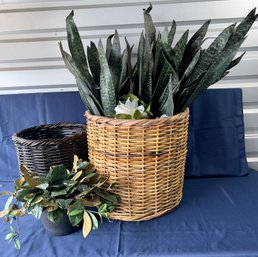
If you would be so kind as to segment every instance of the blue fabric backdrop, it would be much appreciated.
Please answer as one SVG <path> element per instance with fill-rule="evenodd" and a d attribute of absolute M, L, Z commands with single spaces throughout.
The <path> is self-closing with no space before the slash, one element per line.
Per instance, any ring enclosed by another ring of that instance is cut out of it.
<path fill-rule="evenodd" d="M 190 120 L 188 142 L 188 153 L 186 165 L 186 176 L 202 177 L 219 176 L 240 176 L 247 175 L 249 171 L 246 159 L 244 136 L 243 107 L 242 104 L 242 93 L 241 89 L 215 89 L 204 92 L 190 107 Z"/>
<path fill-rule="evenodd" d="M 245 155 L 243 115 L 242 104 L 242 95 L 240 89 L 218 89 L 207 91 L 192 104 L 190 108 L 190 119 L 188 145 L 188 154 L 186 166 L 186 176 L 204 177 L 205 176 L 240 176 L 248 174 L 248 168 Z M 11 137 L 14 133 L 22 129 L 42 124 L 61 122 L 69 122 L 86 123 L 84 115 L 86 109 L 81 100 L 78 92 L 67 92 L 65 93 L 27 94 L 17 95 L 4 95 L 0 96 L 0 176 L 2 180 L 8 180 L 12 179 L 18 175 L 18 170 L 15 152 Z"/>
<path fill-rule="evenodd" d="M 116 221 L 110 223 L 106 220 L 98 230 L 93 232 L 85 240 L 79 231 L 71 235 L 63 237 L 51 237 L 47 235 L 40 222 L 32 217 L 26 217 L 20 221 L 20 228 L 22 249 L 18 252 L 4 240 L 4 236 L 10 228 L 1 222 L 0 251 L 0 257 L 61 257 L 108 256 L 112 257 L 141 256 L 219 257 L 231 256 L 238 257 L 258 256 L 258 172 L 251 171 L 250 176 L 238 177 L 206 178 L 185 179 L 183 198 L 182 202 L 177 209 L 168 214 L 150 221 L 133 223 Z M 191 106 L 191 116 L 189 134 L 189 149 L 187 165 L 187 174 L 194 176 L 243 175 L 248 173 L 245 155 L 244 144 L 241 90 L 209 90 Z M 58 93 L 0 96 L 0 184 L 4 185 L 0 190 L 12 190 L 11 180 L 19 175 L 14 148 L 11 139 L 13 133 L 22 129 L 45 123 L 51 123 L 68 121 L 72 122 L 85 123 L 84 113 L 85 109 L 77 92 L 71 93 Z M 0 197 L 0 209 L 3 209 L 5 198 Z"/>

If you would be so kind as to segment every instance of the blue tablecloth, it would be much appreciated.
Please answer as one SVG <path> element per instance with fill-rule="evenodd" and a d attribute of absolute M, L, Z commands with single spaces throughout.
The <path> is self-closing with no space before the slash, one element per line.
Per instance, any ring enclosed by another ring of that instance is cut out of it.
<path fill-rule="evenodd" d="M 91 232 L 88 238 L 84 239 L 80 231 L 66 237 L 51 237 L 47 235 L 40 222 L 32 217 L 21 218 L 20 227 L 22 249 L 17 251 L 3 239 L 9 229 L 6 225 L 1 222 L 0 229 L 0 257 L 61 257 L 108 256 L 112 257 L 143 256 L 194 256 L 198 257 L 221 256 L 258 256 L 258 173 L 252 171 L 249 176 L 237 177 L 185 179 L 183 201 L 177 209 L 168 214 L 150 221 L 133 223 L 116 221 L 110 223 L 106 220 L 99 230 Z M 187 171 L 195 171 L 194 175 L 202 175 L 208 171 L 207 176 L 229 174 L 237 176 L 246 174 L 248 170 L 245 158 L 242 117 L 241 90 L 210 90 L 197 100 L 191 108 L 192 115 L 190 124 L 189 149 Z M 10 189 L 12 180 L 18 176 L 18 170 L 14 147 L 11 140 L 12 134 L 21 129 L 45 123 L 51 123 L 67 121 L 85 123 L 84 112 L 85 108 L 77 92 L 67 93 L 34 94 L 5 96 L 0 96 L 0 184 L 5 184 L 4 188 L 0 187 L 0 191 Z M 207 130 L 212 124 L 216 126 L 212 136 L 207 137 Z M 4 205 L 4 198 L 0 196 L 0 210 Z M 217 142 L 223 143 L 223 152 L 219 151 L 221 144 Z M 222 114 L 215 113 L 218 109 Z M 202 112 L 206 109 L 211 112 Z M 226 105 L 219 102 L 224 101 Z"/>
<path fill-rule="evenodd" d="M 105 221 L 97 231 L 92 232 L 85 240 L 80 231 L 68 236 L 60 237 L 51 237 L 47 235 L 40 222 L 32 217 L 27 217 L 20 220 L 20 228 L 22 249 L 18 252 L 2 238 L 9 228 L 1 223 L 0 249 L 0 257 L 63 257 L 108 256 L 112 257 L 143 256 L 174 256 L 209 257 L 240 256 L 244 257 L 253 256 L 258 256 L 258 172 L 252 171 L 249 176 L 234 178 L 213 178 L 185 179 L 183 200 L 177 209 L 167 215 L 145 222 L 125 222 L 115 221 L 111 223 Z M 3 207 L 3 198 L 0 204 Z"/>

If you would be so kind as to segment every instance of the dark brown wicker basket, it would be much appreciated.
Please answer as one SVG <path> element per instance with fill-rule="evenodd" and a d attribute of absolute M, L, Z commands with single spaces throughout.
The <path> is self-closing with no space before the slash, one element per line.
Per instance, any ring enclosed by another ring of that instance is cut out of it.
<path fill-rule="evenodd" d="M 34 173 L 41 175 L 46 174 L 49 170 L 50 166 L 54 165 L 63 164 L 65 165 L 67 169 L 71 169 L 73 164 L 73 158 L 74 154 L 85 160 L 87 157 L 86 126 L 82 124 L 58 123 L 60 124 L 50 124 L 37 126 L 23 130 L 14 134 L 12 138 L 16 148 L 16 151 L 19 164 L 25 165 Z"/>

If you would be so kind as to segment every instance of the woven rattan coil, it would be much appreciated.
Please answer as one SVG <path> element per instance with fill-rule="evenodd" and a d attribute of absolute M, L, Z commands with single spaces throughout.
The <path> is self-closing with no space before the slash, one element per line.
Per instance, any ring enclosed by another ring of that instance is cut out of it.
<path fill-rule="evenodd" d="M 110 217 L 114 219 L 129 221 L 138 221 L 152 219 L 173 210 L 180 202 L 182 198 L 182 194 L 187 146 L 189 111 L 188 109 L 183 112 L 172 117 L 156 119 L 130 120 L 114 119 L 92 115 L 86 111 L 87 125 L 87 130 L 88 152 L 90 161 L 94 164 L 100 174 L 109 175 L 109 181 L 117 183 L 117 189 L 114 191 L 121 197 L 121 201 L 117 207 L 116 211 L 112 212 Z"/>
<path fill-rule="evenodd" d="M 82 124 L 60 123 L 56 124 L 41 125 L 29 128 L 16 133 L 13 135 L 12 139 L 15 145 L 19 165 L 21 164 L 25 165 L 34 173 L 41 175 L 46 174 L 49 170 L 50 166 L 55 165 L 64 164 L 68 170 L 72 167 L 74 154 L 78 155 L 79 157 L 83 159 L 87 158 L 86 128 L 86 126 Z"/>

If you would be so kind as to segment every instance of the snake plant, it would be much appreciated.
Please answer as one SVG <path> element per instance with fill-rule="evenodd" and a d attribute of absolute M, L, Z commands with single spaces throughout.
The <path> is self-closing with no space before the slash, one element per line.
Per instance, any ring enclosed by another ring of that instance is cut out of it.
<path fill-rule="evenodd" d="M 133 65 L 131 60 L 133 49 L 125 37 L 126 48 L 121 50 L 120 39 L 117 31 L 107 38 L 106 49 L 104 49 L 101 39 L 97 47 L 92 41 L 87 48 L 87 55 L 85 52 L 78 29 L 73 19 L 73 10 L 66 19 L 67 36 L 69 48 L 71 55 L 65 52 L 60 41 L 62 56 L 67 67 L 75 77 L 81 97 L 91 114 L 115 117 L 115 108 L 126 95 L 133 95 L 146 105 L 153 118 L 163 115 L 171 116 L 183 111 L 204 91 L 211 85 L 220 80 L 230 72 L 228 71 L 240 62 L 244 54 L 236 58 L 235 57 L 249 30 L 257 17 L 256 9 L 252 10 L 242 21 L 239 25 L 233 24 L 223 30 L 205 50 L 202 46 L 211 20 L 205 22 L 189 40 L 189 30 L 185 31 L 177 42 L 174 42 L 177 22 L 173 21 L 170 29 L 166 28 L 162 33 L 156 30 L 151 16 L 152 4 L 144 12 L 144 30 L 141 34 L 138 46 L 136 63 Z M 137 114 L 136 117 L 143 118 Z"/>

